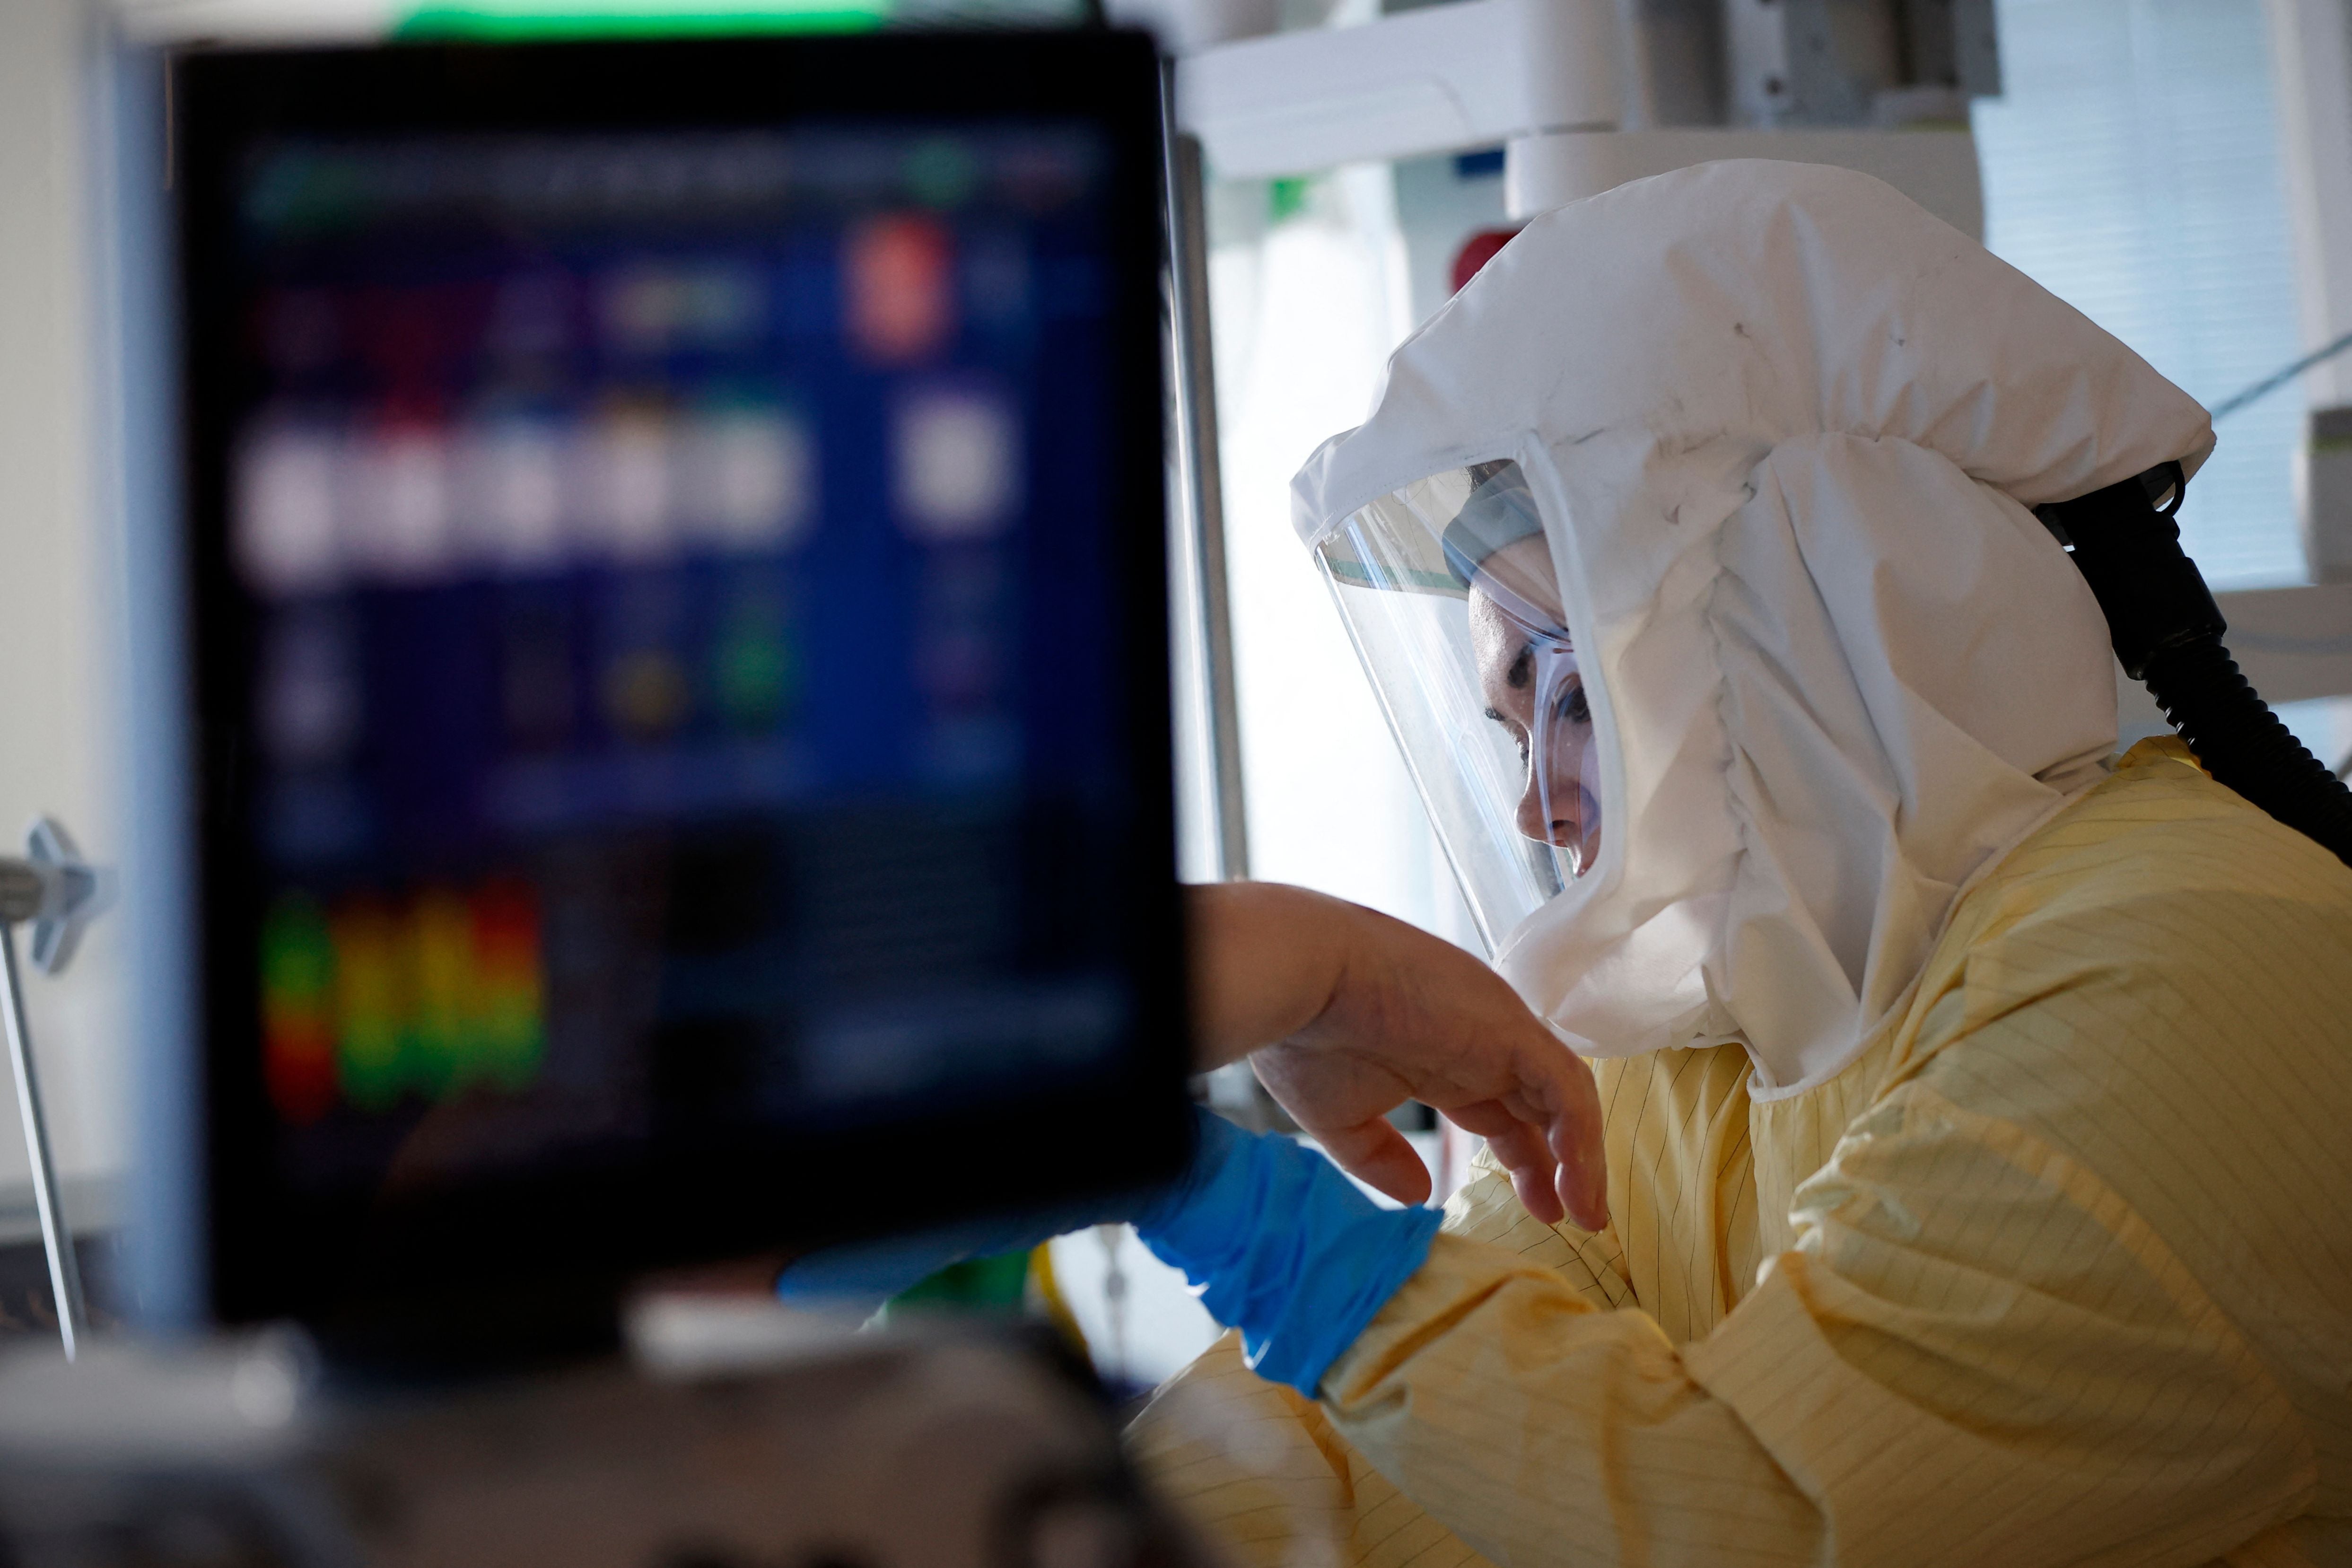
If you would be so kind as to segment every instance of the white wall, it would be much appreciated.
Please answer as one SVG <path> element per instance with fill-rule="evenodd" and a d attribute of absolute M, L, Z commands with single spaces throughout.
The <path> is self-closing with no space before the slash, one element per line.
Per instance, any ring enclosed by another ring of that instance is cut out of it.
<path fill-rule="evenodd" d="M 100 612 L 109 563 L 94 498 L 93 259 L 86 180 L 88 9 L 81 0 L 0 0 L 0 849 L 18 851 L 24 826 L 37 812 L 58 815 L 94 858 L 109 859 L 119 839 L 105 755 L 107 618 Z M 117 1072 L 123 1047 L 120 933 L 101 920 L 67 975 L 58 980 L 26 972 L 31 1020 L 58 1154 L 68 1173 L 112 1171 L 123 1157 Z M 0 1119 L 0 1233 L 27 1171 L 9 1086 L 0 1088 L 10 1111 Z"/>

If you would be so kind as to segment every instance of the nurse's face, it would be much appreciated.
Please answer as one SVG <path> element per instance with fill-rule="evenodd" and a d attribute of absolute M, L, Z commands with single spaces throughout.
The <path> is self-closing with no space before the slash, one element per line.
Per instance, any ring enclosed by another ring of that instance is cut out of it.
<path fill-rule="evenodd" d="M 1578 875 L 1592 867 L 1600 848 L 1601 810 L 1585 777 L 1592 739 L 1591 713 L 1551 578 L 1551 562 L 1542 538 L 1517 541 L 1487 559 L 1474 581 L 1467 605 L 1473 649 L 1488 719 L 1502 726 L 1515 741 L 1525 764 L 1525 779 L 1515 816 L 1522 835 L 1570 852 Z"/>

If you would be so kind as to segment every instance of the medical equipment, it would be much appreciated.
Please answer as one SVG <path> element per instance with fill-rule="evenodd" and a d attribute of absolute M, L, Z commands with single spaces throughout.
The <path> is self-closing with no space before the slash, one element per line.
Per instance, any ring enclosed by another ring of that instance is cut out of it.
<path fill-rule="evenodd" d="M 2035 509 L 2089 583 L 2110 626 L 2116 655 L 2128 676 L 2145 682 L 2168 718 L 2214 778 L 2352 865 L 2352 792 L 2271 712 L 2221 643 L 2228 626 L 2192 560 L 2180 549 L 2176 516 L 2189 486 L 2179 463 L 2170 462 L 2070 500 Z"/>
<path fill-rule="evenodd" d="M 856 1336 L 773 1323 L 728 1325 L 729 1310 L 671 1306 L 638 1321 L 642 1370 L 612 1365 L 443 1391 L 438 1396 L 337 1400 L 299 1337 L 268 1333 L 173 1354 L 120 1342 L 101 1347 L 71 1370 L 21 1350 L 0 1359 L 0 1554 L 23 1568 L 504 1568 L 559 1562 L 584 1568 L 852 1564 L 878 1568 L 1208 1568 L 1212 1559 L 1139 1488 L 1118 1447 L 1108 1408 L 1045 1346 L 1008 1344 L 942 1329 Z"/>
<path fill-rule="evenodd" d="M 111 876 L 86 863 L 61 824 L 44 816 L 30 826 L 24 858 L 0 858 L 0 997 L 36 1203 L 61 1342 L 67 1361 L 76 1360 L 89 1318 L 71 1229 L 65 1216 L 23 997 L 15 927 L 29 921 L 33 928 L 30 958 L 42 973 L 58 976 L 68 966 L 86 928 L 112 901 Z"/>
<path fill-rule="evenodd" d="M 194 724 L 186 755 L 134 793 L 156 918 L 141 922 L 141 973 L 188 978 L 151 996 L 139 1298 L 161 1324 L 303 1317 L 341 1344 L 607 1336 L 617 1282 L 645 1267 L 821 1242 L 1148 1182 L 1174 1169 L 1186 1144 L 1181 932 L 1170 867 L 1156 61 L 1131 35 L 1012 34 L 183 55 L 170 64 L 185 505 L 157 483 L 133 497 L 134 735 L 157 742 Z"/>
<path fill-rule="evenodd" d="M 1973 142 L 1965 126 L 1969 98 L 1999 91 L 1999 63 L 1989 0 L 1926 4 L 1731 0 L 1721 5 L 1620 5 L 1612 0 L 1459 0 L 1395 11 L 1363 25 L 1220 40 L 1187 53 L 1177 69 L 1179 124 L 1202 141 L 1213 167 L 1226 177 L 1299 174 L 1352 162 L 1502 146 L 1506 208 L 1514 221 L 1650 174 L 1732 157 L 1816 162 L 1859 169 L 1885 179 L 1967 233 L 1981 232 L 1981 197 Z"/>
<path fill-rule="evenodd" d="M 97 1342 L 69 1372 L 29 1347 L 0 1358 L 0 1557 L 13 1563 L 723 1563 L 1175 1568 L 1201 1558 L 1127 1473 L 1101 1393 L 1052 1352 L 944 1330 L 869 1336 L 710 1283 L 640 1289 L 643 1272 L 1158 1180 L 1188 1147 L 1180 926 L 1170 869 L 1153 58 L 1134 37 L 923 37 L 184 56 L 170 63 L 171 140 L 152 58 L 120 59 L 131 605 L 133 969 L 144 984 L 135 1316 L 156 1335 Z M 0 869 L 0 916 L 37 919 L 37 958 L 59 963 L 106 889 L 54 832 Z M 175 315 L 153 245 L 164 145 L 182 262 Z M 625 1316 L 634 1357 L 520 1371 L 616 1344 Z M 177 407 L 155 395 L 177 337 Z"/>

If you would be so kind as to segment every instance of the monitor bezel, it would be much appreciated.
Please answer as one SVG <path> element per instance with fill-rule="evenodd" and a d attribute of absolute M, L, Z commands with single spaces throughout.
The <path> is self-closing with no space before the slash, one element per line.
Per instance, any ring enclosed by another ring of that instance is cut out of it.
<path fill-rule="evenodd" d="M 1187 1149 L 1184 946 L 1174 842 L 1171 756 L 1160 268 L 1162 247 L 1158 57 L 1143 35 L 1097 29 L 510 44 L 404 44 L 362 48 L 185 52 L 165 62 L 179 381 L 176 537 L 163 543 L 179 602 L 157 626 L 181 625 L 186 764 L 180 797 L 146 815 L 186 825 L 189 856 L 184 965 L 194 1071 L 163 1064 L 156 1081 L 192 1081 L 194 1125 L 149 1141 L 158 1153 L 178 1147 L 201 1202 L 177 1208 L 202 1234 L 161 1249 L 202 1275 L 184 1289 L 220 1325 L 292 1318 L 359 1339 L 457 1344 L 501 1331 L 525 1340 L 562 1304 L 601 1321 L 627 1281 L 653 1270 L 803 1248 L 992 1209 L 1141 1185 L 1173 1173 Z M 250 866 L 242 784 L 251 764 L 226 537 L 230 400 L 205 396 L 238 362 L 221 260 L 238 151 L 258 135 L 709 129 L 1008 117 L 1078 119 L 1100 127 L 1112 157 L 1113 544 L 1124 603 L 1126 748 L 1138 789 L 1123 879 L 1132 891 L 1134 1033 L 1115 1075 L 1079 1092 L 1048 1089 L 1019 1101 L 890 1128 L 794 1134 L 722 1156 L 666 1158 L 599 1176 L 469 1184 L 397 1206 L 299 1201 L 272 1171 L 257 1039 L 255 963 L 245 921 L 207 917 L 235 909 Z"/>

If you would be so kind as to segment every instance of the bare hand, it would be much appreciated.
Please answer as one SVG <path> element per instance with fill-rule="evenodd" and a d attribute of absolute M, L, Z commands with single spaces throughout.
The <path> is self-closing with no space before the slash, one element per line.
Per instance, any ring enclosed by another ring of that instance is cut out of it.
<path fill-rule="evenodd" d="M 1261 1082 L 1342 1167 L 1402 1202 L 1421 1203 L 1431 1194 L 1427 1168 L 1385 1114 L 1409 1099 L 1423 1101 L 1490 1144 L 1530 1214 L 1549 1224 L 1568 1216 L 1589 1230 L 1608 1223 L 1600 1100 L 1591 1070 L 1537 1019 L 1501 978 L 1472 954 L 1403 922 L 1337 899 L 1276 884 L 1231 883 L 1190 889 L 1197 1065 L 1205 1068 L 1249 1056 Z"/>

